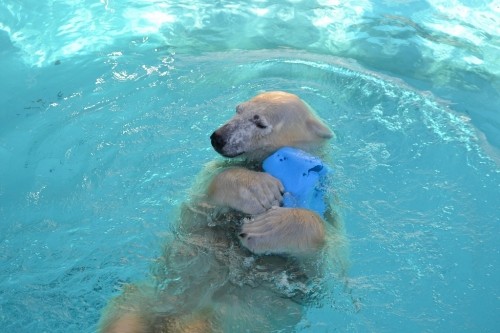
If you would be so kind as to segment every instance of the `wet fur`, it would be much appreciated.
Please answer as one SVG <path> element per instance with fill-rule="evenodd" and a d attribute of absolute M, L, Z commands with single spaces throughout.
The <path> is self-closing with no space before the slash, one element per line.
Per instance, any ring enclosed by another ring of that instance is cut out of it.
<path fill-rule="evenodd" d="M 322 275 L 324 257 L 336 267 L 339 274 L 343 274 L 347 264 L 346 244 L 342 224 L 335 218 L 332 209 L 327 212 L 326 221 L 311 211 L 272 207 L 278 205 L 283 191 L 281 183 L 261 171 L 261 161 L 281 146 L 294 146 L 325 157 L 327 139 L 332 138 L 332 132 L 319 120 L 311 109 L 295 95 L 279 92 L 272 92 L 260 95 L 238 106 L 236 115 L 212 135 L 212 144 L 220 154 L 231 159 L 218 160 L 208 164 L 201 173 L 193 187 L 192 199 L 181 206 L 178 224 L 166 240 L 162 255 L 152 269 L 152 280 L 126 287 L 123 293 L 109 304 L 100 322 L 100 331 L 108 333 L 180 332 L 228 332 L 247 331 L 252 332 L 291 331 L 302 318 L 303 305 L 313 293 L 311 280 Z"/>

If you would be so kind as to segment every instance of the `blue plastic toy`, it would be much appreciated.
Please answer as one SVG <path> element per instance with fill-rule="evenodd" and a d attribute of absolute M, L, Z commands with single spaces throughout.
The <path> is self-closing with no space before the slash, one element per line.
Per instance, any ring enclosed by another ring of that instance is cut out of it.
<path fill-rule="evenodd" d="M 285 147 L 280 149 L 263 161 L 263 167 L 264 171 L 279 179 L 285 188 L 285 193 L 283 197 L 283 207 L 293 207 L 304 208 L 312 210 L 323 216 L 326 210 L 326 195 L 324 187 L 329 170 L 318 157 L 313 156 L 299 149 L 289 147 Z"/>

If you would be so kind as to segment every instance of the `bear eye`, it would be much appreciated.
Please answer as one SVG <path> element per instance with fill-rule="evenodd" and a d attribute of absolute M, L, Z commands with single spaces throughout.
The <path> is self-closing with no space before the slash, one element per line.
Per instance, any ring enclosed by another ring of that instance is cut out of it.
<path fill-rule="evenodd" d="M 267 125 L 261 120 L 259 115 L 254 115 L 252 121 L 258 128 L 263 129 L 267 128 Z"/>

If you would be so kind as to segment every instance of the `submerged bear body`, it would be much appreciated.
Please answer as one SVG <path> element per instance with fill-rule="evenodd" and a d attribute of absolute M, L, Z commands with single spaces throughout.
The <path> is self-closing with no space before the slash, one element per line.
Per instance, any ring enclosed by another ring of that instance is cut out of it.
<path fill-rule="evenodd" d="M 334 256 L 330 260 L 339 266 L 338 271 L 344 271 L 346 266 L 345 239 L 342 226 L 333 216 L 331 205 L 327 203 L 324 215 L 306 208 L 292 207 L 281 207 L 285 190 L 282 182 L 262 169 L 263 160 L 282 147 L 296 147 L 320 156 L 324 154 L 326 141 L 334 135 L 305 103 L 295 95 L 283 92 L 267 92 L 259 95 L 237 106 L 235 115 L 211 135 L 211 144 L 218 153 L 227 159 L 215 161 L 205 167 L 194 187 L 191 200 L 183 204 L 180 210 L 179 222 L 166 241 L 162 255 L 153 268 L 151 281 L 127 287 L 123 294 L 111 302 L 101 321 L 101 331 L 106 333 L 159 332 L 263 332 L 276 330 L 291 331 L 302 318 L 303 306 L 311 295 L 317 296 L 318 281 L 321 277 L 325 256 Z"/>

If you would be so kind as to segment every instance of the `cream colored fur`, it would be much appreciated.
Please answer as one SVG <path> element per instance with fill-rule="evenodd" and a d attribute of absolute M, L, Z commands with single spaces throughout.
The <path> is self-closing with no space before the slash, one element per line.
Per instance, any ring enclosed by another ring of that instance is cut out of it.
<path fill-rule="evenodd" d="M 284 190 L 281 181 L 261 171 L 261 161 L 283 146 L 293 146 L 324 157 L 325 143 L 334 135 L 315 114 L 310 107 L 295 95 L 283 92 L 267 92 L 259 95 L 237 106 L 235 116 L 214 132 L 211 138 L 214 149 L 229 160 L 215 162 L 206 167 L 194 188 L 193 199 L 182 207 L 179 223 L 173 236 L 168 241 L 156 267 L 153 281 L 130 288 L 110 304 L 101 321 L 101 331 L 109 333 L 182 332 L 262 332 L 275 330 L 292 331 L 303 315 L 298 299 L 307 298 L 307 279 L 322 275 L 321 263 L 325 254 L 325 245 L 329 244 L 334 254 L 332 260 L 342 272 L 346 265 L 343 229 L 341 224 L 333 218 L 332 209 L 327 214 L 327 221 L 314 212 L 306 209 L 280 207 Z"/>

